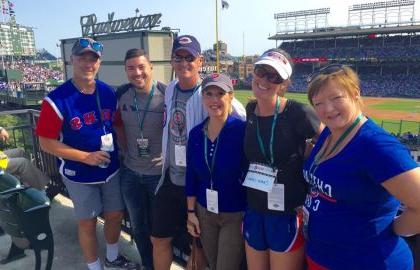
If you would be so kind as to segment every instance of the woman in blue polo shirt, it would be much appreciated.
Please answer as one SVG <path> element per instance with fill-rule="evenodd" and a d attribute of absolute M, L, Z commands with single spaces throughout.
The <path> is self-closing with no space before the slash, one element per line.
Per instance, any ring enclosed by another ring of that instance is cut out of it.
<path fill-rule="evenodd" d="M 212 74 L 205 78 L 202 83 L 203 104 L 210 116 L 190 131 L 187 151 L 186 190 L 188 209 L 188 231 L 194 237 L 200 237 L 207 258 L 212 270 L 223 269 L 239 269 L 244 253 L 243 240 L 241 232 L 242 219 L 246 204 L 245 193 L 242 183 L 248 164 L 243 153 L 243 141 L 245 129 L 245 122 L 229 115 L 233 96 L 233 88 L 230 78 L 222 74 Z"/>
<path fill-rule="evenodd" d="M 309 100 L 321 121 L 326 125 L 304 167 L 304 175 L 311 188 L 306 200 L 304 209 L 307 235 L 307 259 L 310 269 L 333 269 L 413 270 L 413 262 L 411 253 L 406 243 L 400 236 L 420 233 L 420 169 L 407 150 L 397 139 L 379 127 L 370 119 L 363 116 L 361 108 L 360 83 L 357 75 L 351 68 L 341 65 L 330 65 L 311 76 L 308 93 Z M 407 207 L 404 213 L 395 218 L 400 201 Z"/>

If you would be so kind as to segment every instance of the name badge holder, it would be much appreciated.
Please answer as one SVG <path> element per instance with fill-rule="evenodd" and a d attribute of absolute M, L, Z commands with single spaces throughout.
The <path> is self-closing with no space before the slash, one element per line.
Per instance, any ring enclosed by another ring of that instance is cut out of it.
<path fill-rule="evenodd" d="M 272 190 L 268 193 L 268 209 L 270 210 L 281 211 L 285 211 L 284 194 L 285 189 L 284 184 L 274 183 L 273 186 Z"/>
<path fill-rule="evenodd" d="M 137 94 L 135 89 L 133 89 L 133 99 L 136 110 L 137 117 L 139 125 L 140 132 L 140 136 L 136 139 L 138 156 L 141 157 L 149 157 L 150 155 L 150 150 L 149 139 L 144 137 L 143 134 L 143 128 L 145 119 L 149 109 L 152 98 L 153 98 L 156 85 L 154 81 L 153 84 L 149 94 L 149 96 L 144 109 L 144 113 L 142 117 L 140 115 L 140 111 L 139 104 L 137 98 Z"/>
<path fill-rule="evenodd" d="M 206 196 L 207 210 L 210 212 L 217 214 L 219 213 L 218 206 L 218 192 L 215 190 L 214 190 L 207 188 L 206 191 Z"/>
<path fill-rule="evenodd" d="M 137 142 L 137 148 L 139 157 L 146 157 L 150 156 L 149 140 L 147 138 L 141 137 L 136 140 Z"/>
<path fill-rule="evenodd" d="M 175 162 L 176 166 L 186 167 L 186 146 L 184 145 L 180 145 L 176 144 L 175 147 Z"/>
<path fill-rule="evenodd" d="M 275 180 L 277 176 L 277 169 L 271 167 L 264 164 L 255 163 L 251 163 L 243 184 L 244 186 L 259 190 L 265 192 L 269 192 L 272 190 Z"/>

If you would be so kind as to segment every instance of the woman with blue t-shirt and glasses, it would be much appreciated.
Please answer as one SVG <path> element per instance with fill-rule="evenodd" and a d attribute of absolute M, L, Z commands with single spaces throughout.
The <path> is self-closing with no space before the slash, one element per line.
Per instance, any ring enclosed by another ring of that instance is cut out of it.
<path fill-rule="evenodd" d="M 311 187 L 306 199 L 304 210 L 304 219 L 307 242 L 306 250 L 309 269 L 386 269 L 413 270 L 412 255 L 406 243 L 400 236 L 415 234 L 420 232 L 420 170 L 404 145 L 363 115 L 361 110 L 360 83 L 357 75 L 350 67 L 339 65 L 330 65 L 309 77 L 308 97 L 321 121 L 326 125 L 304 167 L 304 177 Z M 395 219 L 400 201 L 408 208 L 402 215 Z"/>

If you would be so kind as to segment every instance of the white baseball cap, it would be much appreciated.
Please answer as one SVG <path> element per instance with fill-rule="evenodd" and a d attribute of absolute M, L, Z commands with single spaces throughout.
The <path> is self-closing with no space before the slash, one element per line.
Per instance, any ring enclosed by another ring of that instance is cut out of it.
<path fill-rule="evenodd" d="M 262 55 L 258 58 L 254 65 L 268 65 L 275 69 L 281 77 L 282 79 L 286 80 L 290 78 L 292 74 L 292 69 L 291 65 L 286 56 L 285 56 L 279 52 L 273 50 L 269 50 Z"/>

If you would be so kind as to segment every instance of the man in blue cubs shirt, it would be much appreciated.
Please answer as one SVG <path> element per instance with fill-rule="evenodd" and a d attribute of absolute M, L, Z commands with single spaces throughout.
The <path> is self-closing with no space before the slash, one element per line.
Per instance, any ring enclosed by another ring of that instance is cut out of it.
<path fill-rule="evenodd" d="M 123 256 L 118 254 L 118 242 L 124 206 L 120 191 L 119 168 L 115 137 L 113 133 L 112 121 L 117 105 L 116 95 L 113 89 L 103 82 L 94 79 L 100 65 L 103 48 L 102 44 L 89 38 L 81 38 L 76 41 L 72 48 L 71 62 L 73 71 L 73 78 L 67 81 L 53 91 L 44 99 L 37 127 L 37 132 L 42 149 L 58 157 L 58 163 L 62 177 L 74 205 L 75 214 L 78 221 L 79 241 L 86 262 L 90 270 L 101 270 L 102 266 L 97 253 L 96 223 L 98 214 L 103 213 L 105 220 L 104 232 L 106 243 L 106 253 L 105 266 L 114 268 L 137 269 L 137 265 L 130 262 Z"/>

